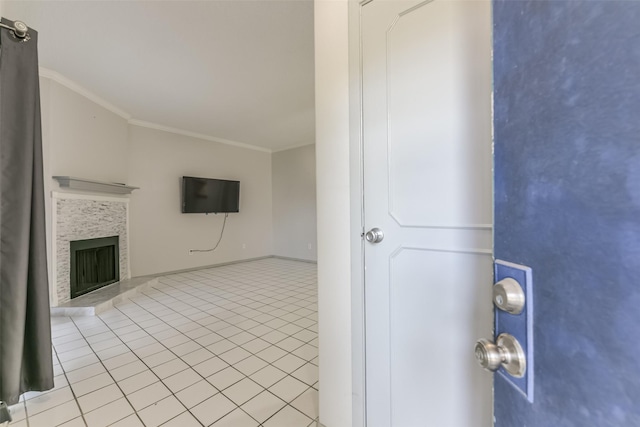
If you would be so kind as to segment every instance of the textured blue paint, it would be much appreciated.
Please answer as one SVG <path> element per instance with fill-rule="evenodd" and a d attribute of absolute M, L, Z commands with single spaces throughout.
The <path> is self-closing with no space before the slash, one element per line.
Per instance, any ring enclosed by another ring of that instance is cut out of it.
<path fill-rule="evenodd" d="M 550 2 L 525 0 L 494 2 L 495 257 L 530 266 L 535 273 L 534 299 L 535 395 L 531 404 L 499 375 L 495 375 L 495 414 L 497 427 L 640 427 L 640 1 L 570 1 Z"/>
<path fill-rule="evenodd" d="M 518 340 L 526 356 L 527 362 L 527 369 L 523 378 L 516 378 L 508 374 L 502 366 L 498 371 L 505 381 L 509 382 L 526 396 L 529 401 L 533 402 L 535 358 L 533 340 L 533 311 L 534 307 L 532 274 L 532 270 L 528 267 L 500 260 L 496 260 L 494 267 L 496 282 L 506 278 L 511 278 L 517 281 L 523 289 L 525 296 L 525 306 L 520 314 L 516 315 L 495 309 L 495 336 L 505 333 L 512 335 Z"/>

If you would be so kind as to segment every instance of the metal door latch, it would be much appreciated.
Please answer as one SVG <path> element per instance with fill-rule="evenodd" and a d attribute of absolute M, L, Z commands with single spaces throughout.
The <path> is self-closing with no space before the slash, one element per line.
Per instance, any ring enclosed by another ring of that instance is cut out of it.
<path fill-rule="evenodd" d="M 365 237 L 368 242 L 373 243 L 378 243 L 382 241 L 384 237 L 384 233 L 378 228 L 373 228 L 365 234 Z"/>
<path fill-rule="evenodd" d="M 495 344 L 485 339 L 478 340 L 475 347 L 475 356 L 479 364 L 485 369 L 493 372 L 497 370 L 502 366 L 509 374 L 517 378 L 522 378 L 526 371 L 526 358 L 523 350 L 516 338 L 509 334 L 503 333 L 496 340 Z"/>

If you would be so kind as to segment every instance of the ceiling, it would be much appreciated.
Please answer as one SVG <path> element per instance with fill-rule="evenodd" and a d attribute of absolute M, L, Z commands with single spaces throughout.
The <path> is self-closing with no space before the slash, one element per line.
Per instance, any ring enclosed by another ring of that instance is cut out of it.
<path fill-rule="evenodd" d="M 131 115 L 133 119 L 240 143 L 276 150 L 313 143 L 315 138 L 314 119 L 313 4 L 312 0 L 148 1 L 5 1 L 1 4 L 3 16 L 13 20 L 21 20 L 39 32 L 39 65 L 59 73 Z"/>

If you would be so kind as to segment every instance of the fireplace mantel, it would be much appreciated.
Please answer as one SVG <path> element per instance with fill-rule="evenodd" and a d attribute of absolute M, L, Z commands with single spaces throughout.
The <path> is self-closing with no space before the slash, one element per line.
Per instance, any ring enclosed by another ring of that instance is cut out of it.
<path fill-rule="evenodd" d="M 107 182 L 93 180 L 69 176 L 53 176 L 59 183 L 60 187 L 83 191 L 98 192 L 116 194 L 130 194 L 134 190 L 139 189 L 139 187 L 129 186 L 124 184 Z"/>

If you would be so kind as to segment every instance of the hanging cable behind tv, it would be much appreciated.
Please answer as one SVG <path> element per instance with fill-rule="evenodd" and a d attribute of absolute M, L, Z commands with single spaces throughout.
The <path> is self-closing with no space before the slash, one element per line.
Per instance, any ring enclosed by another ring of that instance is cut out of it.
<path fill-rule="evenodd" d="M 191 249 L 190 248 L 189 253 L 196 253 L 211 252 L 215 251 L 218 247 L 222 239 L 224 232 L 228 215 L 228 213 L 225 213 L 225 214 L 221 231 L 217 242 L 213 248 L 209 249 Z"/>

